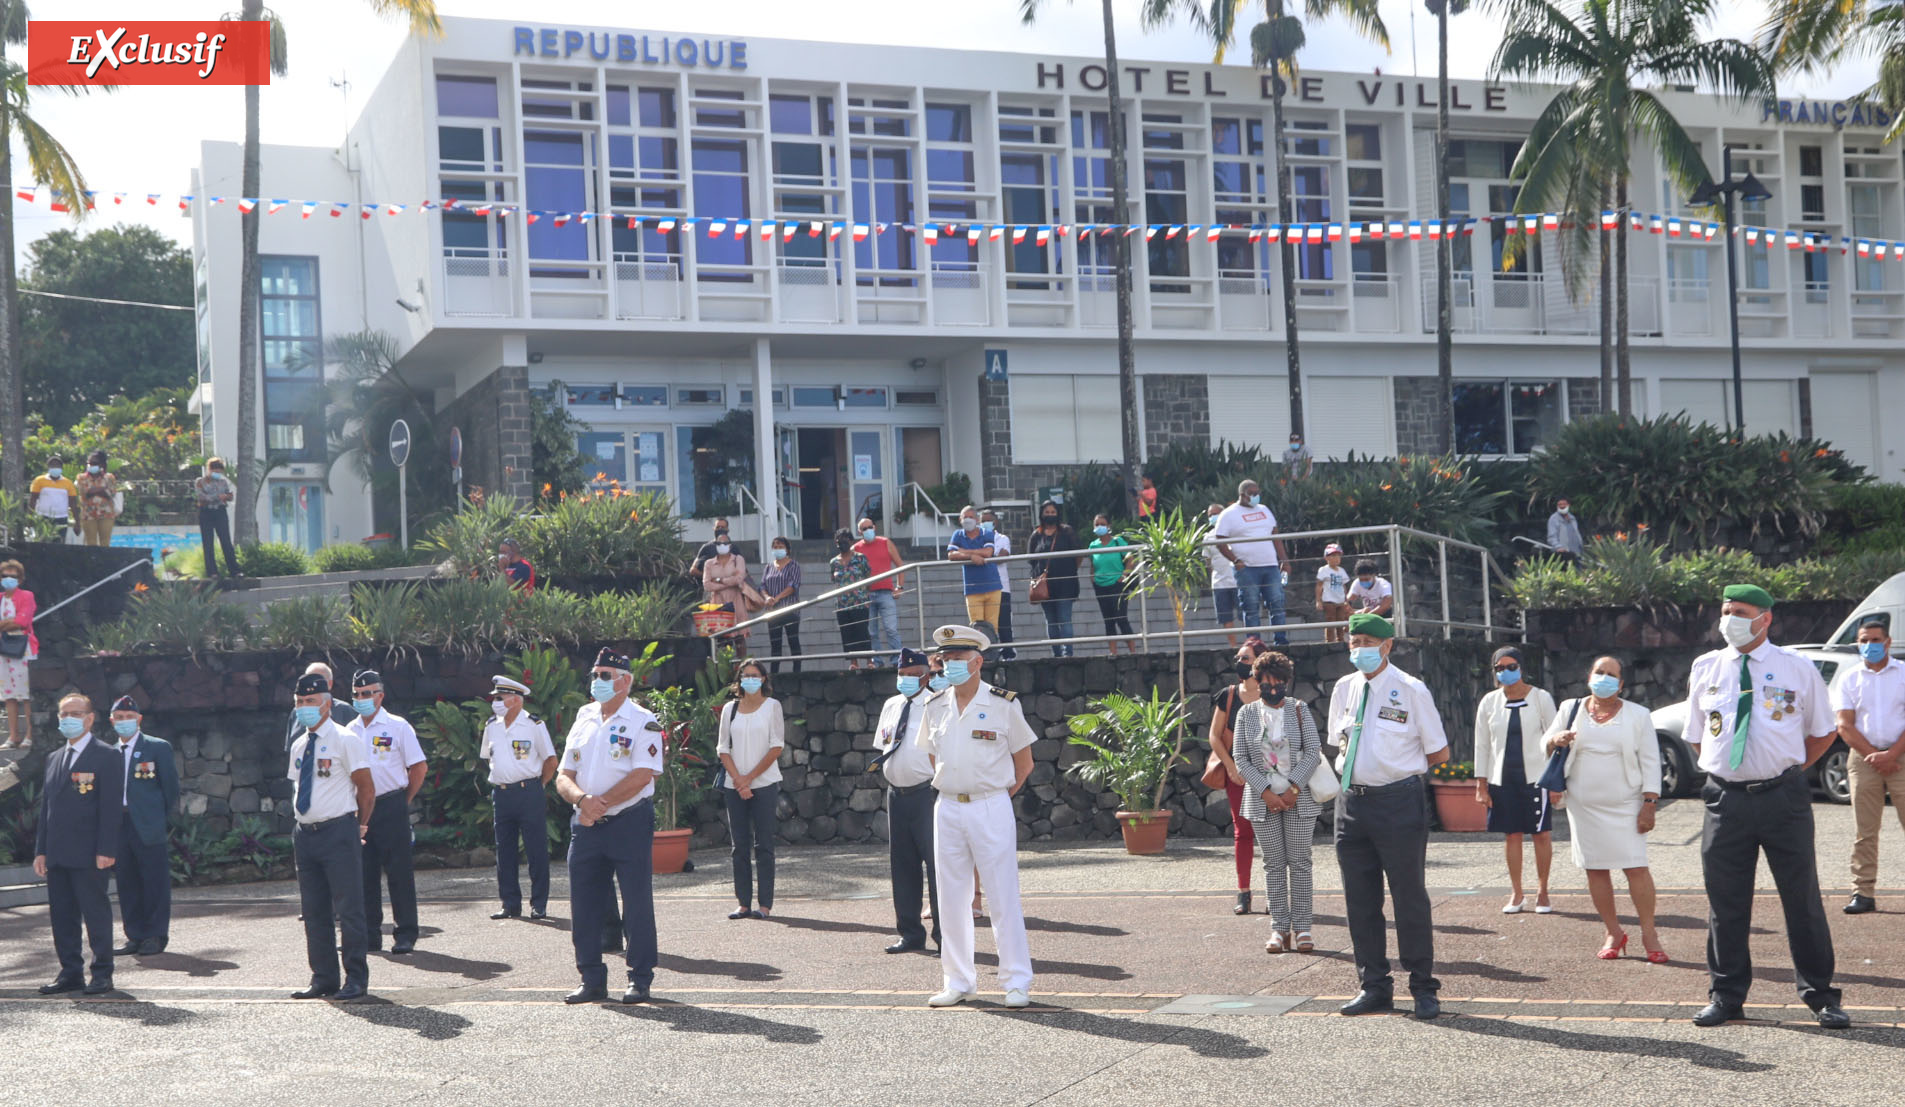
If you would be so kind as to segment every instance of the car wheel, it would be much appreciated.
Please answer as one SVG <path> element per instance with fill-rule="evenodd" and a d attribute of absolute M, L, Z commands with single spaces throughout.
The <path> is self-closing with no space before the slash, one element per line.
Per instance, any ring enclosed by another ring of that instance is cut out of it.
<path fill-rule="evenodd" d="M 1816 779 L 1817 786 L 1827 801 L 1837 804 L 1847 804 L 1851 803 L 1848 767 L 1849 751 L 1842 745 L 1835 745 L 1819 762 Z"/>
<path fill-rule="evenodd" d="M 1678 741 L 1664 734 L 1657 734 L 1661 769 L 1661 796 L 1666 799 L 1683 795 L 1689 787 L 1693 776 L 1693 767 L 1684 749 Z"/>

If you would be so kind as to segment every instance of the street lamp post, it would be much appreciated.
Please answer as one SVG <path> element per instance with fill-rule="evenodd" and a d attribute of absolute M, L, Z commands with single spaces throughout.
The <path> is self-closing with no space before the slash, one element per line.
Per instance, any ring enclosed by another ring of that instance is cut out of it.
<path fill-rule="evenodd" d="M 1771 193 L 1750 171 L 1740 180 L 1733 179 L 1732 146 L 1723 146 L 1723 179 L 1719 182 L 1708 181 L 1697 188 L 1689 200 L 1690 205 L 1701 207 L 1710 206 L 1717 200 L 1722 200 L 1725 239 L 1735 432 L 1744 438 L 1743 391 L 1738 306 L 1736 244 L 1734 240 L 1736 199 L 1761 200 L 1770 198 Z"/>

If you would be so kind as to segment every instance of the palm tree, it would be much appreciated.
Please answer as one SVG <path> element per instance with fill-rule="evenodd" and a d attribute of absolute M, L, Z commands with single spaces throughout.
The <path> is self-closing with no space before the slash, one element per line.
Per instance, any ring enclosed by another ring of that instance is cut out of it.
<path fill-rule="evenodd" d="M 1125 511 L 1129 517 L 1137 517 L 1143 455 L 1138 423 L 1138 396 L 1133 329 L 1132 282 L 1129 235 L 1113 233 L 1115 305 L 1121 416 L 1122 469 L 1125 489 Z M 1125 147 L 1127 137 L 1118 65 L 1112 0 L 1102 0 L 1112 202 L 1114 224 L 1123 225 L 1128 222 L 1128 169 Z M 1019 0 L 1022 22 L 1029 25 L 1035 22 L 1044 0 Z"/>
<path fill-rule="evenodd" d="M 1504 20 L 1504 35 L 1490 67 L 1491 77 L 1563 84 L 1533 125 L 1511 173 L 1521 184 L 1515 212 L 1565 211 L 1573 243 L 1591 243 L 1604 185 L 1611 182 L 1614 209 L 1626 220 L 1632 171 L 1632 141 L 1636 135 L 1654 149 L 1672 182 L 1687 195 L 1711 177 L 1698 146 L 1652 89 L 1691 82 L 1742 100 L 1773 88 L 1771 66 L 1753 47 L 1732 38 L 1703 41 L 1701 33 L 1718 9 L 1717 0 L 1488 0 L 1488 6 Z M 1613 235 L 1614 324 L 1619 412 L 1632 412 L 1632 386 L 1628 328 L 1628 231 L 1618 226 Z M 1572 261 L 1585 273 L 1585 251 L 1576 250 Z"/>
<path fill-rule="evenodd" d="M 241 213 L 241 255 L 237 408 L 237 434 L 234 538 L 240 542 L 255 540 L 257 533 L 256 508 L 259 484 L 265 471 L 262 458 L 257 457 L 260 355 L 261 270 L 258 245 L 260 211 L 255 205 L 250 212 Z M 259 85 L 244 86 L 245 114 L 241 196 L 256 198 L 260 193 Z M 240 11 L 223 16 L 228 20 L 271 22 L 271 72 L 277 77 L 287 73 L 287 46 L 284 26 L 276 13 L 265 8 L 262 0 L 243 0 Z M 406 16 L 414 33 L 440 33 L 441 27 L 433 0 L 366 0 L 376 14 Z"/>
<path fill-rule="evenodd" d="M 1284 103 L 1290 81 L 1297 72 L 1296 56 L 1306 42 L 1305 19 L 1313 21 L 1339 15 L 1348 20 L 1364 37 L 1388 49 L 1389 41 L 1377 0 L 1302 0 L 1303 16 L 1294 14 L 1295 0 L 1263 0 L 1264 20 L 1249 32 L 1253 67 L 1272 69 L 1273 143 L 1276 154 L 1278 222 L 1286 227 L 1293 222 L 1292 178 L 1288 162 Z M 1297 276 L 1294 246 L 1286 233 L 1278 238 L 1284 313 L 1291 431 L 1302 434 L 1304 425 L 1295 283 Z M 1194 25 L 1207 31 L 1215 46 L 1214 61 L 1221 63 L 1235 36 L 1236 20 L 1244 0 L 1209 0 L 1208 9 L 1200 7 L 1197 0 L 1150 0 L 1150 7 L 1161 10 L 1183 7 Z"/>
<path fill-rule="evenodd" d="M 1451 456 L 1454 448 L 1452 388 L 1452 240 L 1449 233 L 1450 206 L 1448 44 L 1448 17 L 1466 12 L 1470 0 L 1425 0 L 1426 7 L 1437 17 L 1438 45 L 1438 85 L 1436 147 L 1435 153 L 1437 216 L 1441 229 L 1437 242 L 1437 387 L 1438 394 L 1437 439 L 1438 452 L 1443 456 Z"/>
<path fill-rule="evenodd" d="M 1848 56 L 1876 55 L 1878 79 L 1859 95 L 1860 99 L 1876 103 L 1894 116 L 1884 142 L 1905 142 L 1905 0 L 1776 0 L 1764 31 L 1763 46 L 1777 70 L 1803 73 L 1828 70 Z"/>
<path fill-rule="evenodd" d="M 24 44 L 29 11 L 23 0 L 0 0 L 0 185 L 9 191 L 0 204 L 0 311 L 0 488 L 25 489 L 25 434 L 24 369 L 21 363 L 21 334 L 13 217 L 13 140 L 18 137 L 27 157 L 32 182 L 47 187 L 68 207 L 75 221 L 86 215 L 84 177 L 70 153 L 31 113 L 31 93 L 25 69 L 5 57 L 6 46 Z M 84 92 L 84 87 L 64 88 L 64 92 Z"/>
<path fill-rule="evenodd" d="M 330 337 L 325 343 L 321 363 L 335 367 L 335 372 L 316 374 L 326 382 L 309 401 L 323 421 L 326 441 L 326 478 L 348 459 L 350 473 L 374 492 L 376 501 L 387 507 L 398 504 L 397 475 L 388 458 L 386 430 L 401 417 L 412 430 L 412 457 L 431 458 L 441 453 L 432 398 L 410 383 L 398 365 L 400 351 L 397 342 L 384 331 L 364 330 Z M 455 507 L 455 489 L 447 468 L 424 464 L 408 474 L 408 504 L 411 523 L 441 509 Z"/>

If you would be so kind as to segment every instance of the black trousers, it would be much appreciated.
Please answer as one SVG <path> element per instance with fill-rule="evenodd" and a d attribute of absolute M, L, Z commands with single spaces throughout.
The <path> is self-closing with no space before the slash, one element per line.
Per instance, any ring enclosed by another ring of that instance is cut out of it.
<path fill-rule="evenodd" d="M 909 791 L 888 787 L 889 847 L 892 892 L 898 933 L 905 941 L 923 943 L 928 935 L 921 916 L 923 890 L 928 896 L 926 903 L 938 903 L 934 850 L 934 803 L 936 794 L 929 783 Z M 940 944 L 941 935 L 939 921 L 935 913 L 931 935 L 934 945 Z"/>
<path fill-rule="evenodd" d="M 999 643 L 1009 643 L 1013 641 L 1012 613 L 1012 590 L 1008 588 L 1003 591 L 1000 600 L 999 623 L 997 629 L 999 633 Z"/>
<path fill-rule="evenodd" d="M 200 507 L 198 517 L 202 545 L 205 574 L 208 578 L 217 575 L 213 543 L 215 535 L 222 546 L 229 575 L 238 576 L 239 572 L 231 535 L 229 515 L 227 508 L 222 505 L 215 507 Z"/>
<path fill-rule="evenodd" d="M 1122 580 L 1111 586 L 1094 584 L 1094 589 L 1107 635 L 1130 635 L 1135 633 L 1128 617 L 1129 595 L 1126 582 Z"/>
<path fill-rule="evenodd" d="M 771 654 L 777 658 L 784 656 L 792 656 L 792 672 L 801 673 L 800 657 L 802 650 L 799 634 L 800 614 L 796 612 L 790 615 L 770 621 L 768 627 Z M 770 671 L 774 674 L 780 673 L 780 662 L 776 660 L 770 663 Z M 783 640 L 786 646 L 786 654 L 782 654 Z"/>
<path fill-rule="evenodd" d="M 415 942 L 419 935 L 419 930 L 414 871 L 413 835 L 408 816 L 407 788 L 398 788 L 377 797 L 363 848 L 362 874 L 367 932 L 381 937 L 383 917 L 381 883 L 388 881 L 393 921 L 393 940 Z"/>
<path fill-rule="evenodd" d="M 1394 908 L 1399 963 L 1409 974 L 1409 990 L 1416 995 L 1436 993 L 1441 983 L 1433 975 L 1433 929 L 1430 900 L 1426 888 L 1426 852 L 1429 824 L 1429 797 L 1421 776 L 1364 791 L 1348 790 L 1337 801 L 1335 848 L 1343 881 L 1346 915 L 1361 989 L 1383 995 L 1393 994 L 1394 987 L 1387 947 L 1383 904 L 1385 879 Z"/>
<path fill-rule="evenodd" d="M 722 789 L 731 835 L 734 890 L 739 906 L 751 907 L 755 901 L 755 874 L 758 869 L 758 901 L 762 909 L 771 909 L 774 900 L 776 811 L 780 789 L 778 782 L 754 789 L 750 798 L 742 799 L 736 789 L 726 787 Z"/>
<path fill-rule="evenodd" d="M 1795 767 L 1762 792 L 1726 787 L 1711 777 L 1702 790 L 1706 811 L 1701 850 L 1709 910 L 1708 964 L 1711 979 L 1710 996 L 1715 1002 L 1742 1005 L 1751 986 L 1752 968 L 1749 940 L 1758 858 L 1763 851 L 1781 900 L 1798 993 L 1812 1009 L 1840 1003 L 1841 992 L 1831 984 L 1836 959 L 1817 877 L 1810 789 L 1803 771 Z"/>
<path fill-rule="evenodd" d="M 147 845 L 134 831 L 130 816 L 122 820 L 120 846 L 113 872 L 117 884 L 122 926 L 127 938 L 134 941 L 168 939 L 171 904 L 171 875 L 169 867 L 169 840 Z"/>
<path fill-rule="evenodd" d="M 355 814 L 308 826 L 300 823 L 294 835 L 294 846 L 311 984 L 321 988 L 335 988 L 342 981 L 368 986 L 367 929 L 363 900 L 363 853 Z"/>
<path fill-rule="evenodd" d="M 652 888 L 654 804 L 647 799 L 589 827 L 572 820 L 568 861 L 571 893 L 571 933 L 578 971 L 585 986 L 606 987 L 606 969 L 602 951 L 604 923 L 620 883 L 627 978 L 631 984 L 651 984 L 658 959 Z"/>
<path fill-rule="evenodd" d="M 870 606 L 863 606 L 836 610 L 836 619 L 841 637 L 843 652 L 859 652 L 871 649 L 869 621 Z"/>
<path fill-rule="evenodd" d="M 85 969 L 81 943 L 82 923 L 93 954 L 93 972 L 97 977 L 111 978 L 114 968 L 112 907 L 108 894 L 108 871 L 90 867 L 48 865 L 49 918 L 62 979 L 80 979 Z"/>
<path fill-rule="evenodd" d="M 492 785 L 494 812 L 497 884 L 501 904 L 508 911 L 521 912 L 522 894 L 518 873 L 518 841 L 527 857 L 530 880 L 530 905 L 533 910 L 546 911 L 550 887 L 550 865 L 544 784 L 539 776 L 528 780 L 507 785 Z"/>

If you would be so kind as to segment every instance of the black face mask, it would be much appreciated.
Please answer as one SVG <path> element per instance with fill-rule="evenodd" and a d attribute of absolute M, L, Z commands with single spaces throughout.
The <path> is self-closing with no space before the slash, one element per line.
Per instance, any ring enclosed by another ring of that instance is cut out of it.
<path fill-rule="evenodd" d="M 1042 525 L 1049 526 L 1055 526 L 1059 518 L 1055 515 L 1046 515 L 1042 517 Z"/>
<path fill-rule="evenodd" d="M 1252 665 L 1246 662 L 1237 662 L 1233 667 L 1236 674 L 1240 679 L 1250 679 L 1253 671 Z"/>
<path fill-rule="evenodd" d="M 1263 700 L 1272 706 L 1280 705 L 1285 698 L 1287 691 L 1287 686 L 1280 682 L 1260 682 L 1260 690 Z"/>

